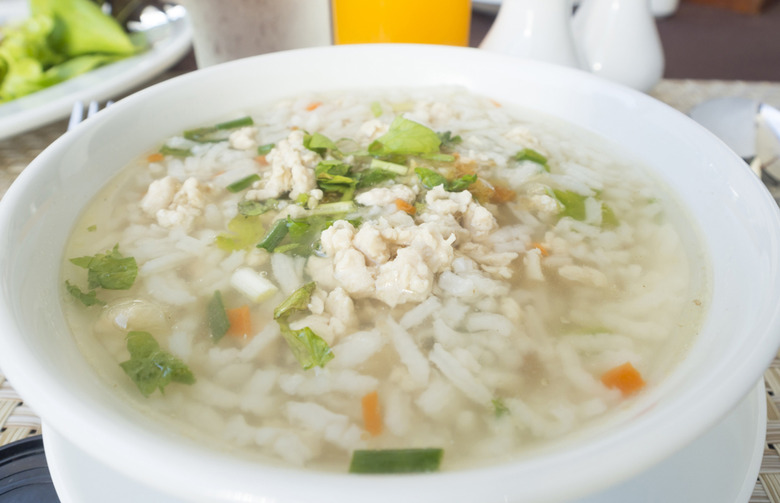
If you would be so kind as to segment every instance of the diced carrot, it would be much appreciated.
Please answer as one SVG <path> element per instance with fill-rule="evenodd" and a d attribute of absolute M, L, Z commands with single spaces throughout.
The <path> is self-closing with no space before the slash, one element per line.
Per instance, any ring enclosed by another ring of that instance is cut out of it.
<path fill-rule="evenodd" d="M 535 242 L 531 244 L 531 247 L 540 250 L 542 256 L 547 257 L 545 256 L 550 256 L 548 251 L 541 243 Z"/>
<path fill-rule="evenodd" d="M 163 161 L 165 157 L 162 153 L 158 152 L 150 154 L 147 158 L 147 161 L 151 163 L 154 162 L 159 162 Z"/>
<path fill-rule="evenodd" d="M 396 199 L 395 202 L 397 209 L 405 212 L 410 215 L 414 215 L 416 212 L 416 208 L 411 204 L 407 202 L 402 199 Z"/>
<path fill-rule="evenodd" d="M 268 162 L 266 158 L 266 155 L 259 155 L 254 157 L 255 161 L 262 165 L 264 165 L 268 164 Z"/>
<path fill-rule="evenodd" d="M 306 109 L 308 111 L 312 111 L 316 109 L 323 104 L 321 103 L 323 102 L 313 102 L 307 106 Z"/>
<path fill-rule="evenodd" d="M 362 409 L 364 425 L 364 429 L 373 436 L 377 436 L 381 434 L 383 429 L 382 418 L 380 412 L 377 390 L 363 396 L 362 401 Z"/>
<path fill-rule="evenodd" d="M 496 107 L 502 107 L 502 104 L 499 102 L 495 100 L 491 99 L 491 103 Z"/>
<path fill-rule="evenodd" d="M 230 324 L 227 334 L 235 336 L 248 336 L 252 335 L 251 324 L 251 316 L 248 304 L 240 307 L 231 309 L 226 309 L 226 313 Z"/>
<path fill-rule="evenodd" d="M 620 390 L 623 395 L 630 395 L 637 392 L 643 388 L 646 384 L 641 375 L 629 361 L 605 372 L 601 377 L 602 384 L 610 388 L 616 388 Z"/>

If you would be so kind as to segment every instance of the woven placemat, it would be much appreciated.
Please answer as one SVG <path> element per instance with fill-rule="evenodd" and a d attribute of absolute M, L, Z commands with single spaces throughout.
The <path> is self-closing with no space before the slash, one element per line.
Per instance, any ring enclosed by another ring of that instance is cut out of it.
<path fill-rule="evenodd" d="M 664 80 L 657 85 L 650 94 L 685 113 L 697 104 L 707 99 L 723 96 L 740 96 L 764 101 L 780 108 L 780 83 L 760 82 Z M 765 374 L 767 409 L 767 431 L 763 461 L 750 503 L 780 503 L 780 358 L 776 358 Z M 0 198 L 22 170 L 43 150 L 67 130 L 67 121 L 59 121 L 34 131 L 0 141 Z M 24 403 L 0 372 L 0 446 L 41 433 L 40 419 Z M 776 198 L 780 198 L 780 188 L 773 192 Z M 174 75 L 168 73 L 158 80 L 163 80 Z"/>

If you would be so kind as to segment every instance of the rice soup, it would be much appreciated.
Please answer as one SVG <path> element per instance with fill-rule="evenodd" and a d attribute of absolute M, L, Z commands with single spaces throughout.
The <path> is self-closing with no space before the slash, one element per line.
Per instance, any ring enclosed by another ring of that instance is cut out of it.
<path fill-rule="evenodd" d="M 457 469 L 517 459 L 590 429 L 664 379 L 693 341 L 708 303 L 710 277 L 706 258 L 689 220 L 671 192 L 613 145 L 573 126 L 457 89 L 436 88 L 300 96 L 226 116 L 223 122 L 182 132 L 131 164 L 91 203 L 75 227 L 63 258 L 63 308 L 81 349 L 105 381 L 146 414 L 159 418 L 160 424 L 214 446 L 263 460 L 330 471 L 399 472 Z"/>

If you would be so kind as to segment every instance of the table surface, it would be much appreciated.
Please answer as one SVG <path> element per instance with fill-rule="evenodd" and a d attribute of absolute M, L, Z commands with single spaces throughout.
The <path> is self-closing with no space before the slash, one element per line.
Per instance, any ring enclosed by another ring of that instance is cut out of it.
<path fill-rule="evenodd" d="M 654 97 L 685 113 L 697 104 L 711 98 L 725 96 L 740 96 L 761 100 L 780 108 L 780 82 L 759 81 L 755 82 L 724 80 L 694 80 L 664 79 L 649 93 Z M 774 444 L 780 445 L 780 358 L 775 360 L 765 374 L 768 421 L 764 458 L 758 479 L 750 503 L 780 503 L 780 454 Z M 67 121 L 62 120 L 0 142 L 0 197 L 4 194 L 13 181 L 36 156 L 67 129 Z M 26 406 L 0 372 L 0 446 L 41 432 L 40 419 Z M 175 76 L 194 69 L 194 59 L 190 53 L 178 64 L 143 87 Z M 769 187 L 776 199 L 780 197 L 780 187 Z"/>

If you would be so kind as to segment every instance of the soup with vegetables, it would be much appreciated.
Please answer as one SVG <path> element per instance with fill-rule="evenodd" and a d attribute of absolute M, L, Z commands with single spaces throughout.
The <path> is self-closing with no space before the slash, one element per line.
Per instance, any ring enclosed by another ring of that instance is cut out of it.
<path fill-rule="evenodd" d="M 206 443 L 257 458 L 297 466 L 362 473 L 453 469 L 515 459 L 597 426 L 666 376 L 694 338 L 707 302 L 709 274 L 689 221 L 667 189 L 606 141 L 566 124 L 456 89 L 423 89 L 300 96 L 237 113 L 214 125 L 183 131 L 127 167 L 86 209 L 67 246 L 63 270 L 65 314 L 85 354 L 108 383 L 147 414 Z"/>

